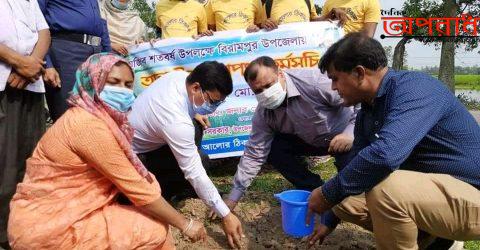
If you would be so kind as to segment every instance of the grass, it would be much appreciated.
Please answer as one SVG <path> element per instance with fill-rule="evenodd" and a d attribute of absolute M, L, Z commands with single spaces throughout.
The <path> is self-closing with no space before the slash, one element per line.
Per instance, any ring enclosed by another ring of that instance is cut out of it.
<path fill-rule="evenodd" d="M 480 90 L 480 75 L 466 75 L 456 74 L 455 77 L 455 89 L 462 90 Z M 438 78 L 438 77 L 439 76 L 434 74 L 433 77 Z"/>
<path fill-rule="evenodd" d="M 249 191 L 254 192 L 263 192 L 271 194 L 279 193 L 284 190 L 292 188 L 292 185 L 270 166 L 264 166 L 258 176 L 254 180 L 249 188 Z M 238 158 L 227 158 L 229 159 L 216 160 L 219 161 L 221 166 L 214 166 L 209 173 L 212 180 L 221 192 L 229 192 L 232 184 L 233 176 L 236 170 L 236 166 L 238 162 Z M 312 172 L 320 174 L 323 180 L 327 180 L 336 174 L 336 169 L 333 163 L 333 159 L 326 162 L 318 164 L 311 168 Z M 465 249 L 472 250 L 480 250 L 480 241 L 471 241 L 465 243 Z"/>
<path fill-rule="evenodd" d="M 455 75 L 455 89 L 458 90 L 475 90 L 480 91 L 480 75 Z M 469 110 L 480 110 L 480 101 L 469 97 L 463 94 L 457 96 L 460 100 L 467 108 Z M 435 74 L 434 77 L 438 77 Z"/>
<path fill-rule="evenodd" d="M 471 242 L 466 242 L 465 245 L 465 249 L 474 250 L 480 250 L 480 241 L 469 241 Z"/>
<path fill-rule="evenodd" d="M 480 90 L 480 75 L 455 75 L 455 87 L 456 89 L 469 90 Z"/>

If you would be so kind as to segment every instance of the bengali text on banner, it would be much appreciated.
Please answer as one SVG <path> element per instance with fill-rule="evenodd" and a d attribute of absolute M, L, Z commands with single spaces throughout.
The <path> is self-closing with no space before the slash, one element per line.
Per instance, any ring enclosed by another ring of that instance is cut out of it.
<path fill-rule="evenodd" d="M 325 22 L 285 24 L 270 32 L 262 31 L 255 33 L 247 33 L 241 30 L 217 32 L 213 37 L 204 37 L 198 40 L 189 39 L 171 39 L 161 40 L 152 45 L 148 43 L 141 44 L 130 48 L 129 61 L 135 72 L 135 94 L 139 94 L 164 74 L 174 70 L 180 70 L 191 71 L 197 65 L 205 61 L 215 60 L 224 63 L 231 72 L 234 84 L 233 92 L 219 108 L 209 117 L 212 127 L 204 131 L 202 148 L 212 159 L 242 155 L 244 146 L 247 141 L 252 127 L 251 122 L 257 103 L 254 95 L 243 78 L 243 73 L 247 65 L 257 57 L 265 55 L 274 58 L 280 68 L 306 68 L 317 67 L 320 58 L 327 48 L 343 36 L 343 31 L 335 23 Z"/>

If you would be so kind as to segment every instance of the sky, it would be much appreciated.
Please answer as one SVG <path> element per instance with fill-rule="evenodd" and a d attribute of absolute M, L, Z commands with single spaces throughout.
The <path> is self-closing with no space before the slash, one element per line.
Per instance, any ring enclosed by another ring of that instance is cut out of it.
<path fill-rule="evenodd" d="M 426 66 L 439 66 L 440 60 L 440 49 L 436 50 L 434 45 L 425 45 L 422 43 L 416 41 L 412 41 L 406 45 L 407 59 L 407 63 L 408 67 L 419 68 Z M 480 54 L 478 54 L 479 49 L 469 52 L 462 48 L 456 49 L 455 64 L 457 66 L 474 66 L 476 65 L 480 66 Z M 380 35 L 384 34 L 382 21 L 377 26 L 375 37 L 377 39 L 381 42 L 383 46 L 392 46 L 392 50 L 401 38 L 392 38 L 380 39 Z M 405 0 L 380 0 L 381 9 L 388 10 L 392 8 L 399 10 L 401 10 Z M 322 6 L 326 0 L 314 0 L 315 4 Z M 157 0 L 147 0 L 153 2 Z M 240 1 L 242 0 L 235 0 Z"/>

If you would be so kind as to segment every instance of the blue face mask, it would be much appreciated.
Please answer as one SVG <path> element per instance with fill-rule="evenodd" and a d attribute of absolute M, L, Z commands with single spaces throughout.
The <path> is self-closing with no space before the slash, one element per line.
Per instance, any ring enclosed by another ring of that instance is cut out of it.
<path fill-rule="evenodd" d="M 195 98 L 193 95 L 193 109 L 196 114 L 203 115 L 207 115 L 213 113 L 223 101 L 220 101 L 215 104 L 210 104 L 212 103 L 207 102 L 203 96 L 203 91 L 202 93 L 203 103 L 201 106 L 197 106 L 195 103 Z"/>
<path fill-rule="evenodd" d="M 106 85 L 103 90 L 100 94 L 100 98 L 111 107 L 121 112 L 127 112 L 133 104 L 135 97 L 133 93 L 133 90 L 121 87 L 112 86 Z"/>
<path fill-rule="evenodd" d="M 120 10 L 126 10 L 128 8 L 129 2 L 130 1 L 125 1 L 127 2 L 123 3 L 118 0 L 111 0 L 111 4 L 116 8 Z"/>

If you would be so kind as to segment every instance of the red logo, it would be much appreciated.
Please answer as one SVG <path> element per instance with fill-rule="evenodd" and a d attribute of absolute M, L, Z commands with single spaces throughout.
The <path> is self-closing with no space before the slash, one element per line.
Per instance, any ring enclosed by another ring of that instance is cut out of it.
<path fill-rule="evenodd" d="M 478 38 L 478 26 L 480 22 L 480 17 L 473 17 L 467 14 L 463 14 L 459 17 L 432 17 L 428 18 L 414 17 L 382 17 L 384 34 L 380 35 L 380 38 L 409 36 L 414 37 L 465 37 Z"/>

